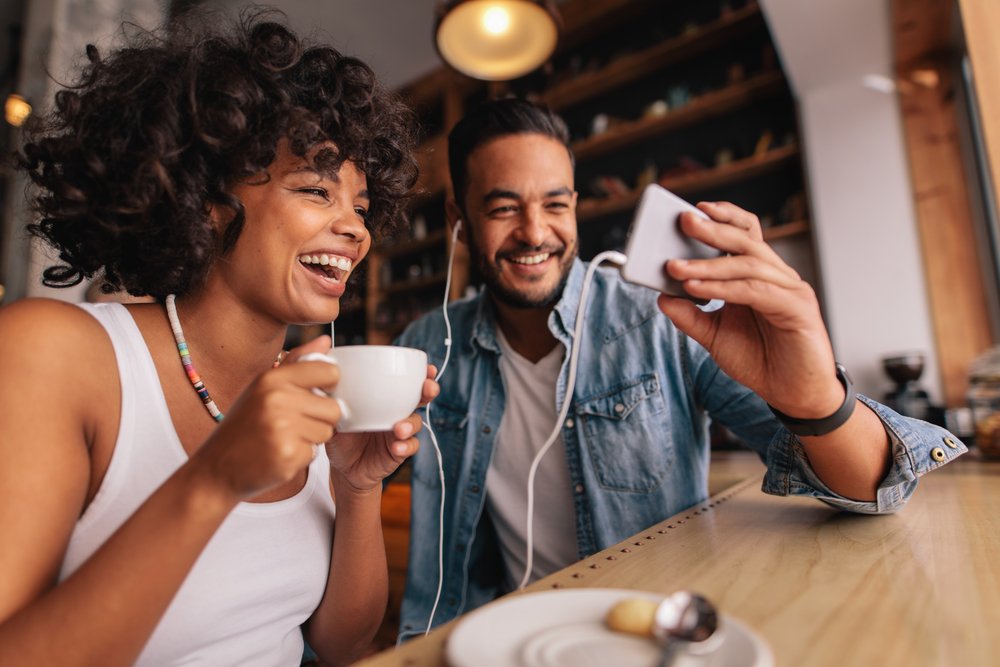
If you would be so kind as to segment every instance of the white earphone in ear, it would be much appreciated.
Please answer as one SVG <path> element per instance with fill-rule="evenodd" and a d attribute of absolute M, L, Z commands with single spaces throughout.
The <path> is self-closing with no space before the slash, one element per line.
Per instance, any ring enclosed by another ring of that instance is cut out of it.
<path fill-rule="evenodd" d="M 461 228 L 462 224 L 462 219 L 458 218 L 457 217 L 454 223 L 454 229 L 457 230 Z"/>

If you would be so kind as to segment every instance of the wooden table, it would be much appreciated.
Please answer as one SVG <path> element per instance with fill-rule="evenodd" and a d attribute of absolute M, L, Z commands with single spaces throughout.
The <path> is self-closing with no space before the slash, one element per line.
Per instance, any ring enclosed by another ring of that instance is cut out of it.
<path fill-rule="evenodd" d="M 758 631 L 771 645 L 778 667 L 862 665 L 951 666 L 1000 665 L 1000 463 L 984 462 L 969 454 L 922 478 L 916 494 L 905 508 L 895 515 L 865 516 L 839 512 L 815 500 L 766 496 L 760 490 L 762 467 L 753 455 L 730 455 L 713 462 L 711 499 L 527 587 L 524 592 L 576 587 L 630 588 L 665 593 L 684 588 L 702 592 L 724 611 Z M 395 650 L 386 651 L 360 663 L 367 667 L 442 667 L 444 643 L 457 620 Z"/>

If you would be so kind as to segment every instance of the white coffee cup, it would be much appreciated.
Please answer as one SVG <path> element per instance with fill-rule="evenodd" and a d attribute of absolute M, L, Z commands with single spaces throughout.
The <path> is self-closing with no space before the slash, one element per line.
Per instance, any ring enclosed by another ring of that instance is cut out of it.
<path fill-rule="evenodd" d="M 338 346 L 326 353 L 311 353 L 303 356 L 299 361 L 324 361 L 340 367 L 340 379 L 329 395 L 338 400 L 342 413 L 336 431 L 343 433 L 391 430 L 393 425 L 411 415 L 418 406 L 422 395 L 423 380 L 427 378 L 427 357 L 425 352 L 412 348 L 375 345 Z"/>

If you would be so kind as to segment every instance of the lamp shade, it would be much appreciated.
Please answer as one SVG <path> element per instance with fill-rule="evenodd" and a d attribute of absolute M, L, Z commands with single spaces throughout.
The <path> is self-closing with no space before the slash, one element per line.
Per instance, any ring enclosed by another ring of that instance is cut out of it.
<path fill-rule="evenodd" d="M 560 17 L 552 2 L 545 0 L 453 0 L 439 5 L 435 39 L 437 50 L 443 60 L 456 70 L 476 79 L 492 81 L 510 80 L 531 72 L 545 62 L 554 52 L 559 37 Z"/>

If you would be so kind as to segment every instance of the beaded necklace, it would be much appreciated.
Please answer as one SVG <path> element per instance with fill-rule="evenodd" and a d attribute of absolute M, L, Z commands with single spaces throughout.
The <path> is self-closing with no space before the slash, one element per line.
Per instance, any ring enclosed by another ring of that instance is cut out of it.
<path fill-rule="evenodd" d="M 177 314 L 174 293 L 166 296 L 165 305 L 167 314 L 183 367 L 191 383 L 210 415 L 216 422 L 220 422 L 224 419 L 224 415 L 218 408 L 196 370 L 191 359 L 189 350 Z M 272 367 L 279 366 L 286 353 L 283 349 L 278 355 Z"/>

